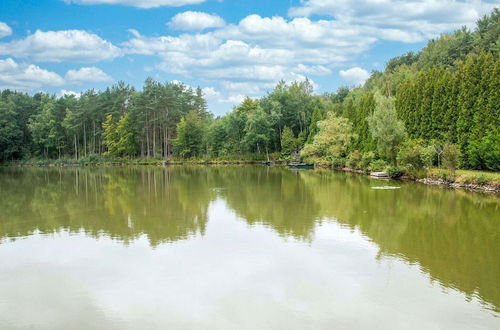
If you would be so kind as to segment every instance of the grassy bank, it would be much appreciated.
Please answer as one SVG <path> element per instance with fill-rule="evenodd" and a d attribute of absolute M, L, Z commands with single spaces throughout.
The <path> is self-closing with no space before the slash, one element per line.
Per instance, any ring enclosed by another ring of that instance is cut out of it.
<path fill-rule="evenodd" d="M 431 179 L 438 180 L 452 185 L 463 186 L 468 187 L 466 186 L 488 187 L 492 190 L 496 191 L 500 191 L 500 172 L 493 172 L 470 170 L 456 170 L 454 174 L 449 171 L 444 169 L 434 168 L 431 169 L 427 170 L 426 178 Z"/>
<path fill-rule="evenodd" d="M 18 160 L 2 163 L 3 166 L 79 166 L 120 165 L 157 165 L 180 164 L 222 164 L 259 163 L 262 161 L 267 160 L 267 156 L 259 154 L 242 154 L 240 155 L 233 155 L 224 157 L 208 158 L 180 158 L 172 157 L 167 159 L 161 158 L 129 158 L 113 157 L 98 155 L 91 155 L 77 159 L 71 158 L 47 159 L 41 159 L 37 158 L 22 160 Z M 278 161 L 278 156 L 275 154 L 270 154 L 269 159 L 273 161 Z"/>

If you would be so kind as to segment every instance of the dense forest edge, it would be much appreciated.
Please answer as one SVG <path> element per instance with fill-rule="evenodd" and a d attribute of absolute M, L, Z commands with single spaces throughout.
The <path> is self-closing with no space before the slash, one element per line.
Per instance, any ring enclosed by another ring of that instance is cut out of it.
<path fill-rule="evenodd" d="M 68 95 L 60 97 L 43 93 L 31 95 L 9 90 L 0 91 L 0 164 L 70 164 L 121 163 L 154 164 L 181 162 L 213 162 L 275 160 L 289 161 L 292 151 L 299 150 L 302 161 L 328 166 L 363 171 L 385 171 L 392 177 L 432 178 L 448 182 L 486 184 L 500 188 L 500 11 L 498 7 L 478 21 L 473 31 L 464 27 L 430 42 L 418 53 L 411 52 L 389 60 L 384 71 L 374 71 L 363 86 L 353 88 L 343 87 L 333 93 L 315 95 L 309 80 L 286 83 L 282 81 L 264 97 L 257 99 L 247 98 L 226 115 L 217 117 L 207 111 L 207 103 L 200 88 L 194 89 L 181 83 L 160 83 L 148 77 L 140 92 L 122 81 L 102 91 L 88 90 L 79 97 Z"/>

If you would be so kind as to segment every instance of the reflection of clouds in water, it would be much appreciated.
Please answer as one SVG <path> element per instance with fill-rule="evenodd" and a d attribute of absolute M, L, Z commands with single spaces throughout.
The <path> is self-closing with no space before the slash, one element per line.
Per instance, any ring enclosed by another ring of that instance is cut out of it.
<path fill-rule="evenodd" d="M 65 258 L 65 271 L 70 278 L 87 283 L 93 299 L 106 316 L 115 320 L 133 316 L 133 325 L 146 317 L 151 327 L 166 322 L 180 327 L 224 324 L 226 328 L 248 318 L 248 313 L 253 313 L 260 325 L 277 327 L 281 323 L 307 327 L 306 318 L 320 327 L 333 321 L 350 328 L 369 317 L 390 328 L 375 312 L 362 310 L 361 319 L 353 323 L 355 305 L 387 315 L 390 309 L 396 309 L 394 319 L 400 314 L 417 315 L 426 320 L 431 306 L 442 312 L 441 302 L 471 318 L 483 318 L 475 296 L 492 303 L 487 308 L 494 311 L 498 303 L 497 268 L 498 245 L 494 239 L 499 227 L 492 220 L 497 209 L 491 198 L 401 182 L 402 190 L 377 192 L 370 187 L 385 184 L 362 176 L 320 170 L 301 172 L 295 175 L 286 169 L 251 167 L 179 167 L 173 168 L 46 169 L 21 170 L 11 181 L 0 175 L 0 236 L 4 237 L 0 251 L 0 260 L 8 262 L 8 247 L 24 247 L 24 253 L 13 252 L 12 265 L 29 265 L 45 259 L 47 269 L 61 258 Z M 449 289 L 444 298 L 439 296 L 440 287 L 432 288 L 428 276 Z M 419 302 L 427 305 L 421 313 L 399 305 L 403 304 L 419 309 Z M 30 256 L 33 250 L 33 258 L 23 261 L 14 258 L 20 255 Z M 24 240 L 11 244 L 9 236 Z M 467 307 L 463 305 L 470 296 L 473 302 Z M 454 289 L 467 293 L 466 299 Z M 155 308 L 166 316 L 156 316 Z M 45 236 L 43 243 L 36 231 Z M 39 257 L 46 246 L 46 256 Z M 403 279 L 411 282 L 408 289 Z"/>
<path fill-rule="evenodd" d="M 467 303 L 461 294 L 451 289 L 445 295 L 422 275 L 416 265 L 409 265 L 396 258 L 376 259 L 378 245 L 368 241 L 356 230 L 351 230 L 327 219 L 315 229 L 314 240 L 309 243 L 291 238 L 284 240 L 267 227 L 260 225 L 249 226 L 241 222 L 222 198 L 209 204 L 207 234 L 194 236 L 187 240 L 157 245 L 153 251 L 144 234 L 128 246 L 106 238 L 96 240 L 81 236 L 70 236 L 65 233 L 53 236 L 37 236 L 4 245 L 0 250 L 0 259 L 6 267 L 0 272 L 0 292 L 11 292 L 0 300 L 16 307 L 17 313 L 0 313 L 0 320 L 16 323 L 26 317 L 24 313 L 34 311 L 29 317 L 51 328 L 63 328 L 72 324 L 87 328 L 178 328 L 231 329 L 378 328 L 432 328 L 437 325 L 455 329 L 475 327 L 493 328 L 496 321 L 479 312 L 477 302 Z M 41 299 L 29 299 L 34 294 Z M 14 294 L 20 288 L 21 294 Z"/>

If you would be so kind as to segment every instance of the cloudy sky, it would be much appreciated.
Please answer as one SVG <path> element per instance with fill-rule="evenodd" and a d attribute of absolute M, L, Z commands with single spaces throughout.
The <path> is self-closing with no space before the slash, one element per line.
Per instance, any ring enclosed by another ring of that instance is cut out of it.
<path fill-rule="evenodd" d="M 139 88 L 148 75 L 160 81 L 181 81 L 191 86 L 203 87 L 211 111 L 220 114 L 228 111 L 246 95 L 253 97 L 264 95 L 281 79 L 288 81 L 311 79 L 317 92 L 334 91 L 341 86 L 362 84 L 372 70 L 382 70 L 387 59 L 410 50 L 420 50 L 426 41 L 464 25 L 472 27 L 477 19 L 499 4 L 498 0 L 357 0 L 66 0 L 0 0 L 0 89 L 8 88 L 30 92 L 44 91 L 60 95 L 65 92 L 77 92 L 90 88 L 102 89 L 120 80 Z"/>

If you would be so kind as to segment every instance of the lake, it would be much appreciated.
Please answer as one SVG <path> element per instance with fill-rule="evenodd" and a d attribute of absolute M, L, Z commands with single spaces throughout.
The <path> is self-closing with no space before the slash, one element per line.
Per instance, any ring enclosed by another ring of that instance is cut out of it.
<path fill-rule="evenodd" d="M 441 329 L 500 329 L 500 200 L 498 196 L 432 187 L 417 183 L 371 179 L 365 176 L 328 170 L 292 171 L 283 167 L 239 166 L 172 166 L 165 167 L 11 168 L 0 168 L 0 328 L 75 329 Z M 373 189 L 395 185 L 399 189 Z"/>

